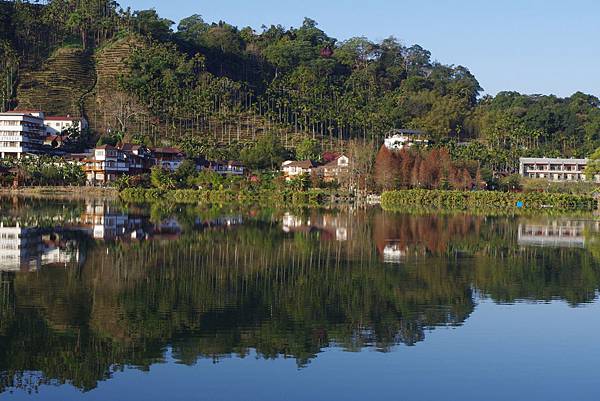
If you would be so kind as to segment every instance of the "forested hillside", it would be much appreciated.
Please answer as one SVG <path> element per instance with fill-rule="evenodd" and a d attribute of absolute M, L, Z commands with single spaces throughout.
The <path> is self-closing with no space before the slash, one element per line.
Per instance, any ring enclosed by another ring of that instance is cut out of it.
<path fill-rule="evenodd" d="M 155 144 L 172 144 L 203 153 L 218 146 L 234 155 L 267 133 L 292 149 L 300 138 L 313 137 L 330 147 L 343 147 L 349 138 L 377 144 L 391 128 L 413 128 L 428 132 L 437 143 L 448 146 L 453 157 L 479 160 L 488 167 L 503 171 L 513 170 L 519 155 L 544 155 L 585 156 L 600 146 L 600 102 L 597 97 L 578 92 L 569 98 L 503 92 L 494 97 L 482 96 L 482 87 L 466 67 L 445 65 L 436 61 L 428 51 L 417 45 L 406 45 L 394 36 L 377 43 L 360 36 L 343 41 L 328 36 L 313 20 L 306 18 L 296 29 L 279 26 L 262 27 L 260 31 L 233 26 L 225 22 L 207 23 L 197 14 L 176 23 L 160 17 L 154 10 L 123 10 L 116 2 L 107 0 L 52 0 L 42 1 L 0 1 L 0 109 L 5 110 L 20 106 L 45 108 L 54 113 L 85 114 L 96 134 Z"/>

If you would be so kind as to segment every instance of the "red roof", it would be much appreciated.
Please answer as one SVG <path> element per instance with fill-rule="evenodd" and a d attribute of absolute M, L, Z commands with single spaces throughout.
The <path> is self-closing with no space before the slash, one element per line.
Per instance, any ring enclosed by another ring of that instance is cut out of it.
<path fill-rule="evenodd" d="M 151 150 L 156 153 L 171 154 L 181 154 L 183 153 L 180 149 L 172 147 L 164 147 L 160 148 L 155 148 Z"/>
<path fill-rule="evenodd" d="M 308 169 L 317 167 L 316 163 L 311 160 L 305 160 L 301 161 L 293 161 L 289 163 L 285 164 L 284 162 L 283 167 L 299 167 L 304 169 Z"/>
<path fill-rule="evenodd" d="M 339 159 L 343 157 L 348 157 L 343 154 L 342 154 L 338 156 L 333 160 L 323 166 L 321 166 L 327 168 L 338 167 L 338 163 Z"/>
<path fill-rule="evenodd" d="M 42 110 L 28 109 L 14 109 L 16 110 L 12 110 L 9 112 L 20 113 L 40 113 L 44 112 Z"/>
<path fill-rule="evenodd" d="M 79 117 L 63 116 L 48 116 L 44 118 L 45 120 L 54 121 L 80 121 L 83 119 Z"/>

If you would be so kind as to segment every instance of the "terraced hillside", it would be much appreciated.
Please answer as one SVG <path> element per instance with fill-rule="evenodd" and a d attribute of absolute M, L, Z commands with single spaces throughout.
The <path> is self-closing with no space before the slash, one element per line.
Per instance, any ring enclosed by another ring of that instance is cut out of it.
<path fill-rule="evenodd" d="M 78 116 L 83 114 L 90 123 L 90 128 L 96 132 L 103 132 L 108 125 L 109 118 L 104 111 L 106 105 L 112 101 L 117 90 L 117 77 L 126 69 L 124 61 L 135 42 L 135 38 L 129 37 L 108 44 L 93 55 L 78 48 L 61 48 L 56 50 L 43 65 L 41 69 L 31 71 L 26 68 L 21 69 L 17 91 L 18 109 L 40 109 L 51 115 L 62 115 L 67 114 Z"/>
<path fill-rule="evenodd" d="M 120 110 L 132 106 L 123 104 L 128 102 L 137 103 L 131 96 L 118 89 L 118 77 L 127 71 L 126 60 L 134 47 L 143 46 L 143 39 L 131 34 L 108 43 L 91 55 L 76 48 L 60 48 L 46 61 L 41 69 L 33 71 L 21 71 L 17 94 L 18 100 L 18 108 L 41 109 L 50 114 L 70 114 L 76 116 L 82 114 L 87 118 L 91 129 L 98 136 L 106 132 L 109 128 L 120 129 L 119 117 L 122 121 L 128 110 Z M 284 145 L 289 148 L 293 147 L 303 138 L 313 134 L 296 132 L 292 129 L 275 125 L 266 118 L 248 111 L 231 116 L 211 116 L 202 125 L 183 121 L 172 121 L 168 124 L 159 122 L 143 110 L 138 114 L 127 119 L 127 133 L 141 133 L 158 143 L 171 144 L 177 142 L 180 137 L 190 135 L 214 138 L 218 143 L 227 144 L 234 142 L 253 143 L 267 132 L 278 132 Z M 325 147 L 334 147 L 335 141 L 315 135 L 318 139 L 322 140 Z"/>
<path fill-rule="evenodd" d="M 17 91 L 18 95 L 18 109 L 39 109 L 51 114 L 63 114 L 79 115 L 83 111 L 81 105 L 82 97 L 95 85 L 95 74 L 94 63 L 89 53 L 76 48 L 62 48 L 55 51 L 44 64 L 40 70 L 34 71 L 27 71 L 21 74 Z"/>
<path fill-rule="evenodd" d="M 118 92 L 118 77 L 126 71 L 126 66 L 125 61 L 135 46 L 140 46 L 141 42 L 134 36 L 129 36 L 117 40 L 104 46 L 96 52 L 94 58 L 96 73 L 96 85 L 92 93 L 86 98 L 85 105 L 90 123 L 91 128 L 98 132 L 102 132 L 110 127 L 114 127 L 114 117 L 106 111 L 113 108 L 116 96 Z"/>

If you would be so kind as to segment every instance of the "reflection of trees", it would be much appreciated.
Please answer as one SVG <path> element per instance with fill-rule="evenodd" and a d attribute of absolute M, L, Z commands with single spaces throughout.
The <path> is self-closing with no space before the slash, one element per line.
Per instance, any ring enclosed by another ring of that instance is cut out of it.
<path fill-rule="evenodd" d="M 473 284 L 483 293 L 488 294 L 497 302 L 512 302 L 520 300 L 550 301 L 556 299 L 563 299 L 573 305 L 595 301 L 600 284 L 600 268 L 596 259 L 590 254 L 577 249 L 532 248 L 507 253 L 501 258 L 495 258 L 484 256 L 476 258 L 473 263 Z"/>
<path fill-rule="evenodd" d="M 600 269 L 596 250 L 600 241 L 596 241 L 596 236 L 588 232 L 586 242 L 589 253 L 578 249 L 554 247 L 538 247 L 516 246 L 518 221 L 510 218 L 494 218 L 459 214 L 444 216 L 427 215 L 418 217 L 409 215 L 381 213 L 373 217 L 373 234 L 378 250 L 381 254 L 385 246 L 392 241 L 402 247 L 413 250 L 416 254 L 434 256 L 459 257 L 462 274 L 481 292 L 500 302 L 514 302 L 518 300 L 544 300 L 563 299 L 573 305 L 593 301 L 600 286 Z M 540 218 L 528 218 L 525 223 L 534 222 L 539 225 L 550 224 L 556 219 Z"/>
<path fill-rule="evenodd" d="M 128 246 L 116 245 L 109 256 L 103 249 L 96 249 L 79 275 L 73 270 L 45 270 L 35 275 L 18 275 L 14 281 L 16 313 L 9 324 L 3 327 L 0 370 L 7 372 L 5 385 L 12 384 L 11 377 L 23 377 L 17 372 L 39 370 L 47 378 L 62 382 L 68 379 L 83 389 L 94 387 L 95 381 L 108 377 L 111 365 L 131 364 L 144 368 L 162 358 L 164 347 L 172 344 L 175 357 L 190 365 L 200 358 L 218 359 L 228 355 L 246 355 L 253 349 L 264 358 L 291 356 L 304 365 L 324 348 L 335 344 L 353 350 L 372 345 L 384 350 L 400 342 L 411 345 L 423 340 L 425 328 L 463 322 L 473 308 L 470 286 L 456 271 L 448 270 L 440 259 L 429 269 L 384 269 L 376 261 L 360 263 L 339 258 L 339 244 L 309 241 L 312 250 L 296 251 L 297 241 L 283 238 L 279 227 L 257 223 L 228 232 L 218 229 L 185 236 L 178 242 L 149 242 Z"/>
<path fill-rule="evenodd" d="M 254 349 L 263 358 L 294 357 L 303 366 L 326 347 L 339 346 L 353 351 L 370 345 L 384 351 L 398 344 L 414 345 L 425 338 L 426 329 L 444 325 L 460 325 L 474 309 L 473 288 L 497 301 L 566 299 L 571 305 L 593 300 L 600 283 L 600 270 L 592 255 L 581 250 L 516 247 L 516 223 L 508 218 L 488 219 L 461 215 L 415 217 L 360 211 L 339 219 L 349 231 L 348 241 L 336 241 L 323 235 L 323 230 L 283 233 L 278 219 L 247 219 L 245 225 L 229 229 L 210 224 L 198 225 L 198 211 L 175 210 L 185 233 L 176 241 L 117 242 L 91 248 L 82 269 L 44 269 L 35 274 L 9 276 L 10 296 L 1 306 L 0 337 L 0 366 L 2 386 L 34 387 L 41 382 L 69 382 L 88 390 L 126 364 L 145 369 L 164 358 L 165 347 L 171 346 L 176 359 L 189 365 L 201 358 L 219 359 L 232 355 L 246 356 Z M 427 256 L 395 266 L 383 266 L 375 249 L 390 238 Z M 28 383 L 27 371 L 41 371 L 44 375 Z M 313 212 L 309 220 L 318 221 Z M 199 219 L 208 222 L 209 214 Z"/>
<path fill-rule="evenodd" d="M 453 241 L 459 241 L 469 236 L 477 241 L 484 218 L 475 216 L 456 215 L 444 216 L 427 215 L 416 218 L 412 215 L 388 213 L 377 213 L 374 218 L 373 236 L 380 254 L 387 244 L 393 243 L 403 249 L 412 249 L 421 253 L 445 253 Z"/>
<path fill-rule="evenodd" d="M 48 202 L 40 199 L 26 199 L 15 196 L 11 197 L 0 196 L 0 223 L 11 225 L 18 224 L 26 226 L 54 226 L 59 222 L 64 223 L 76 221 L 81 215 L 84 209 L 83 203 L 68 200 L 64 200 L 49 204 Z"/>

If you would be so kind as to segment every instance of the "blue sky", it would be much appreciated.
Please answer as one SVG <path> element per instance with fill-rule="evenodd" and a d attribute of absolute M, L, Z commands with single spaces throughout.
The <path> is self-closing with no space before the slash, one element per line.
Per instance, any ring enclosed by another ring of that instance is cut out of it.
<path fill-rule="evenodd" d="M 121 6 L 130 6 L 134 9 L 154 8 L 163 16 L 176 21 L 196 13 L 202 15 L 207 22 L 223 20 L 240 27 L 249 26 L 259 30 L 262 25 L 281 24 L 287 27 L 300 25 L 304 17 L 315 19 L 324 31 L 340 40 L 355 36 L 365 36 L 375 41 L 393 35 L 406 45 L 419 44 L 431 51 L 434 59 L 446 64 L 464 65 L 473 72 L 487 93 L 494 94 L 502 90 L 514 90 L 524 93 L 538 93 L 568 96 L 578 90 L 600 96 L 600 0 L 420 0 L 416 1 L 396 0 L 295 0 L 226 0 L 210 1 L 180 0 L 119 0 Z"/>

